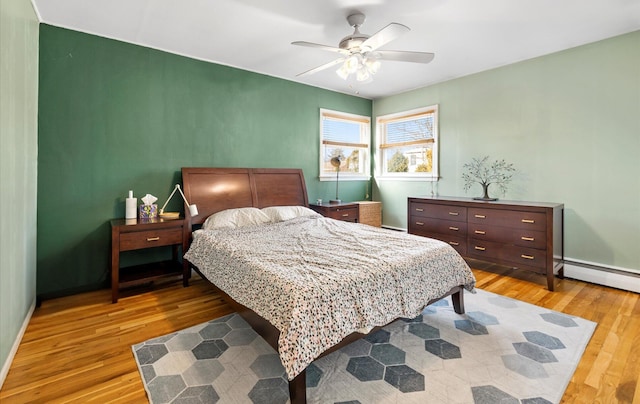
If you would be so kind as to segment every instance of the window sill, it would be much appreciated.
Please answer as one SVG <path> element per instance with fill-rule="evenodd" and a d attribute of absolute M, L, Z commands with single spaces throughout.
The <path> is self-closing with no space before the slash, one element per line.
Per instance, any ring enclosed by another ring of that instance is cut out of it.
<path fill-rule="evenodd" d="M 433 182 L 437 182 L 439 179 L 439 177 L 435 176 L 409 175 L 382 175 L 378 176 L 374 176 L 377 181 L 414 181 Z"/>
<path fill-rule="evenodd" d="M 368 181 L 371 179 L 371 175 L 354 176 L 341 175 L 339 176 L 339 180 L 340 182 L 347 181 Z M 336 175 L 326 176 L 320 176 L 319 179 L 321 182 L 328 181 L 336 181 Z"/>

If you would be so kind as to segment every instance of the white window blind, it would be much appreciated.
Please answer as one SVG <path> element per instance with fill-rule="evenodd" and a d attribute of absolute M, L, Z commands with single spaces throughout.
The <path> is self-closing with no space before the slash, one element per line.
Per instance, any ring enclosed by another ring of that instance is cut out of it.
<path fill-rule="evenodd" d="M 437 178 L 438 157 L 437 148 L 438 129 L 437 122 L 438 115 L 437 105 L 429 107 L 382 116 L 377 119 L 378 137 L 378 152 L 380 159 L 378 174 L 383 177 L 412 178 Z"/>
<path fill-rule="evenodd" d="M 362 179 L 368 178 L 369 172 L 370 124 L 371 120 L 369 117 L 321 109 L 320 114 L 320 178 L 334 179 L 337 168 L 330 163 L 332 158 L 339 157 L 341 161 L 340 169 L 341 177 L 345 179 L 351 178 Z"/>

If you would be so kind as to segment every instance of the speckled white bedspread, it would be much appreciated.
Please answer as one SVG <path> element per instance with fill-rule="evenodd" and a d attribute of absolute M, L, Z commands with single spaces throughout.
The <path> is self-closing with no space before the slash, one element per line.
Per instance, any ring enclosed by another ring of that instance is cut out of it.
<path fill-rule="evenodd" d="M 470 291 L 474 289 L 475 279 L 469 267 L 457 252 L 446 243 L 405 233 L 318 217 L 302 217 L 283 222 L 232 229 L 194 231 L 194 240 L 185 258 L 199 269 L 209 280 L 239 303 L 253 310 L 280 330 L 279 354 L 288 376 L 291 380 L 323 352 L 353 332 L 386 324 L 399 317 L 413 318 L 418 315 L 429 300 L 442 296 L 454 286 L 463 285 Z"/>

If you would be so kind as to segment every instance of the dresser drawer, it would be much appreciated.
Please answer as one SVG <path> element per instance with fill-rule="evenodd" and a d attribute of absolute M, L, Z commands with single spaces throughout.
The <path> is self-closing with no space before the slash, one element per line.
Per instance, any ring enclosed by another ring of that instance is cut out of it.
<path fill-rule="evenodd" d="M 348 207 L 342 208 L 338 207 L 336 208 L 331 208 L 327 213 L 327 217 L 339 220 L 345 221 L 356 222 L 358 218 L 358 207 Z"/>
<path fill-rule="evenodd" d="M 468 228 L 469 237 L 479 240 L 499 242 L 505 244 L 511 244 L 530 248 L 541 249 L 546 249 L 546 233 L 542 231 L 520 229 L 507 227 L 495 226 L 483 223 L 469 223 Z"/>
<path fill-rule="evenodd" d="M 467 256 L 487 261 L 498 260 L 502 262 L 511 263 L 515 266 L 524 266 L 538 268 L 539 272 L 543 272 L 546 265 L 546 252 L 543 250 L 507 245 L 486 241 L 471 239 L 469 242 Z"/>
<path fill-rule="evenodd" d="M 467 242 L 465 237 L 463 236 L 448 235 L 444 234 L 430 232 L 425 229 L 419 229 L 421 230 L 413 233 L 411 233 L 416 235 L 436 239 L 442 241 L 449 244 L 451 246 L 461 255 L 466 255 L 467 251 Z"/>
<path fill-rule="evenodd" d="M 520 211 L 501 210 L 495 209 L 468 208 L 468 223 L 482 223 L 493 226 L 509 227 L 530 230 L 544 231 L 546 228 L 546 216 L 544 213 Z"/>
<path fill-rule="evenodd" d="M 458 206 L 452 206 L 446 205 L 415 202 L 410 202 L 410 216 L 424 217 L 465 222 L 467 221 L 467 208 Z"/>
<path fill-rule="evenodd" d="M 178 244 L 182 244 L 182 229 L 161 229 L 157 230 L 153 230 L 122 233 L 120 235 L 120 251 L 134 250 L 139 249 L 160 246 L 164 246 Z"/>
<path fill-rule="evenodd" d="M 418 232 L 422 229 L 431 233 L 438 233 L 448 235 L 465 237 L 467 230 L 467 222 L 459 222 L 447 220 L 443 220 L 426 217 L 413 217 L 409 225 L 409 233 Z"/>

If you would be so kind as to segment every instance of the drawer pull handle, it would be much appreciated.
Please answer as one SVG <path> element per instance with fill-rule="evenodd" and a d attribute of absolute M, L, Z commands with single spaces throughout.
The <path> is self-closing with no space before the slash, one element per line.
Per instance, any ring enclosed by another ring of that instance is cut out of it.
<path fill-rule="evenodd" d="M 534 259 L 534 256 L 522 254 L 521 257 L 522 258 L 532 260 Z"/>
<path fill-rule="evenodd" d="M 415 224 L 419 226 L 423 226 L 425 224 L 422 222 L 416 222 Z"/>
<path fill-rule="evenodd" d="M 525 241 L 533 241 L 535 240 L 534 237 L 530 237 L 522 236 L 521 239 Z"/>
<path fill-rule="evenodd" d="M 449 229 L 454 231 L 458 231 L 459 229 L 458 227 L 450 226 Z"/>
<path fill-rule="evenodd" d="M 160 240 L 160 237 L 148 237 L 146 240 L 149 242 L 156 241 Z"/>
<path fill-rule="evenodd" d="M 450 242 L 449 243 L 449 244 L 454 246 L 458 246 L 460 244 L 457 242 L 452 241 Z"/>
<path fill-rule="evenodd" d="M 486 233 L 485 231 L 477 230 L 475 230 L 474 233 L 476 234 L 485 235 Z"/>
<path fill-rule="evenodd" d="M 484 215 L 475 214 L 474 216 L 476 217 L 474 218 L 478 218 L 483 219 L 487 217 Z"/>
<path fill-rule="evenodd" d="M 415 210 L 418 212 L 422 212 L 425 210 L 422 208 L 416 208 Z"/>
<path fill-rule="evenodd" d="M 478 246 L 475 246 L 474 248 L 475 250 L 484 251 L 486 250 L 486 248 Z"/>
<path fill-rule="evenodd" d="M 343 214 L 342 213 L 342 217 L 347 217 L 350 215 L 347 213 Z"/>
<path fill-rule="evenodd" d="M 529 219 L 522 219 L 521 222 L 523 223 L 527 223 L 531 224 L 535 223 L 535 220 Z"/>
<path fill-rule="evenodd" d="M 448 211 L 449 215 L 455 216 L 458 216 L 459 214 L 459 212 L 449 212 Z"/>

